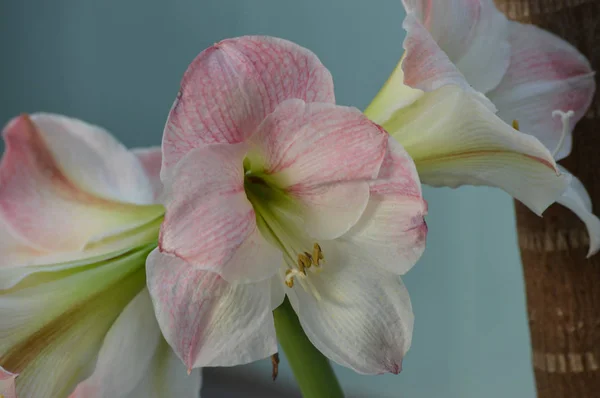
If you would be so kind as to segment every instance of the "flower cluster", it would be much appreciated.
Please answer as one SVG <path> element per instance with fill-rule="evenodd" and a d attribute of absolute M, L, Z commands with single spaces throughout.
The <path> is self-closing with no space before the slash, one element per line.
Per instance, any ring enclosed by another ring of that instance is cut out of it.
<path fill-rule="evenodd" d="M 332 76 L 314 53 L 287 40 L 263 36 L 248 36 L 224 40 L 203 51 L 188 67 L 165 126 L 162 147 L 129 151 L 102 128 L 63 116 L 46 114 L 20 115 L 3 129 L 6 148 L 0 167 L 0 387 L 24 397 L 198 397 L 202 366 L 234 366 L 277 354 L 279 335 L 272 312 L 284 304 L 292 307 L 307 338 L 327 358 L 363 374 L 398 373 L 412 340 L 413 316 L 409 295 L 400 278 L 417 262 L 425 249 L 427 204 L 422 195 L 421 183 L 437 186 L 485 185 L 501 188 L 539 214 L 555 201 L 571 208 L 586 224 L 590 234 L 590 256 L 600 249 L 600 220 L 592 214 L 590 199 L 581 183 L 555 163 L 570 152 L 572 129 L 588 108 L 595 89 L 590 64 L 575 48 L 540 28 L 508 21 L 489 0 L 406 0 L 404 55 L 392 75 L 365 112 L 336 104 Z"/>

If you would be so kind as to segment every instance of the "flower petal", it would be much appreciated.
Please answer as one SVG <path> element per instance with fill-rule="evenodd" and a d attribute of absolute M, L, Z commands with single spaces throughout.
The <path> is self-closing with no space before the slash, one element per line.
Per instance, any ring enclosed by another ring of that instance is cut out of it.
<path fill-rule="evenodd" d="M 412 88 L 404 83 L 404 73 L 402 69 L 402 59 L 398 64 L 384 85 L 372 101 L 365 110 L 364 113 L 368 118 L 378 124 L 382 125 L 393 116 L 396 111 L 410 105 L 420 98 L 425 93 L 421 90 Z"/>
<path fill-rule="evenodd" d="M 150 182 L 142 166 L 136 156 L 104 129 L 73 118 L 52 114 L 39 113 L 31 115 L 31 119 L 39 131 L 42 138 L 58 167 L 69 181 L 88 193 L 102 198 L 121 202 L 139 204 L 153 204 L 153 199 Z"/>
<path fill-rule="evenodd" d="M 29 282 L 25 281 L 15 289 L 0 294 L 0 309 L 2 316 L 0 347 L 0 365 L 19 373 L 17 380 L 17 392 L 24 397 L 48 398 L 68 395 L 79 381 L 87 375 L 92 368 L 105 335 L 122 310 L 144 286 L 145 276 L 138 262 L 136 271 L 123 273 L 117 283 L 111 278 L 106 284 L 97 268 L 65 276 L 58 272 L 53 275 L 39 275 Z M 87 297 L 73 298 L 73 294 L 81 296 L 77 290 L 86 290 L 90 292 Z M 96 288 L 98 283 L 104 288 Z"/>
<path fill-rule="evenodd" d="M 194 369 L 188 374 L 184 365 L 164 339 L 161 339 L 150 368 L 145 377 L 131 394 L 126 398 L 161 398 L 165 397 L 198 398 L 202 380 L 202 369 Z"/>
<path fill-rule="evenodd" d="M 182 80 L 180 92 L 170 112 L 163 138 L 163 169 L 160 174 L 164 179 L 167 172 L 191 149 L 214 143 L 238 143 L 252 134 L 265 117 L 275 109 L 277 105 L 287 99 L 296 98 L 311 102 L 334 102 L 333 82 L 329 72 L 312 52 L 287 40 L 263 36 L 247 36 L 224 40 L 205 50 L 191 63 Z"/>
<path fill-rule="evenodd" d="M 198 369 L 188 376 L 185 368 L 162 337 L 158 324 L 155 318 L 152 303 L 147 289 L 143 289 L 127 306 L 119 316 L 107 334 L 100 351 L 94 372 L 89 378 L 79 384 L 69 398 L 136 397 L 182 397 L 197 398 L 200 388 L 201 373 Z"/>
<path fill-rule="evenodd" d="M 453 76 L 452 68 L 445 62 L 450 61 L 476 91 L 485 93 L 497 86 L 509 66 L 510 46 L 508 42 L 508 22 L 505 16 L 497 10 L 492 0 L 404 0 L 407 16 L 405 27 L 407 34 L 405 44 L 406 54 L 405 59 L 406 65 L 404 70 L 407 76 L 407 82 L 410 86 L 429 91 L 451 82 L 449 78 Z M 425 33 L 411 20 L 411 13 L 429 33 L 431 40 L 425 40 Z M 415 69 L 420 66 L 428 66 L 421 70 Z M 438 47 L 436 51 L 434 44 Z"/>
<path fill-rule="evenodd" d="M 90 174 L 90 181 L 100 181 L 107 176 L 98 164 L 103 148 L 94 156 L 95 142 L 90 143 L 91 147 L 84 151 L 85 134 L 68 140 L 72 131 L 83 134 L 80 130 L 73 129 L 61 136 L 59 126 L 50 128 L 46 117 L 35 120 L 43 120 L 44 131 L 37 128 L 28 116 L 22 116 L 11 121 L 4 131 L 7 149 L 0 165 L 0 216 L 14 234 L 34 249 L 41 251 L 81 251 L 86 245 L 112 235 L 135 228 L 161 216 L 164 209 L 159 205 L 140 206 L 101 198 L 79 188 L 76 184 L 83 178 L 83 174 L 71 170 L 80 167 L 82 172 Z M 67 154 L 69 150 L 84 154 L 83 158 Z M 86 164 L 87 155 L 93 160 Z M 57 149 L 60 143 L 66 148 Z"/>
<path fill-rule="evenodd" d="M 99 353 L 94 372 L 89 378 L 79 384 L 69 398 L 115 397 L 126 397 L 139 383 L 147 372 L 156 350 L 162 338 L 161 333 L 155 318 L 151 301 L 147 289 L 143 289 L 125 308 L 121 313 L 107 333 Z"/>
<path fill-rule="evenodd" d="M 148 284 L 156 315 L 164 337 L 189 369 L 206 366 L 230 366 L 247 363 L 270 356 L 277 351 L 277 346 L 272 313 L 269 280 L 253 284 L 230 284 L 216 274 L 198 269 L 176 257 L 163 254 L 155 249 L 147 259 Z"/>
<path fill-rule="evenodd" d="M 5 289 L 13 286 L 25 277 L 36 272 L 47 272 L 62 269 L 68 269 L 86 265 L 108 259 L 117 257 L 136 248 L 157 240 L 158 234 L 162 219 L 158 218 L 137 228 L 96 241 L 86 246 L 84 250 L 71 252 L 55 252 L 31 248 L 27 242 L 15 235 L 0 217 L 0 262 L 0 267 L 4 276 L 0 280 L 0 289 Z"/>
<path fill-rule="evenodd" d="M 172 179 L 166 182 L 166 191 L 165 200 L 167 211 L 161 230 L 159 242 L 161 252 L 173 254 L 197 268 L 218 273 L 227 280 L 244 282 L 261 280 L 275 274 L 282 261 L 281 252 L 264 239 L 257 228 L 255 212 L 244 191 L 244 181 L 243 160 L 247 151 L 246 143 L 232 145 L 228 144 L 217 144 L 191 151 L 178 165 Z"/>
<path fill-rule="evenodd" d="M 122 254 L 114 258 L 107 259 L 99 258 L 95 262 L 81 263 L 71 268 L 53 267 L 46 269 L 39 267 L 16 283 L 12 283 L 8 288 L 0 290 L 0 316 L 3 321 L 0 325 L 0 354 L 29 338 L 55 320 L 77 307 L 99 295 L 113 285 L 118 285 L 128 274 L 132 274 L 143 265 L 150 248 L 146 247 Z M 15 278 L 10 269 L 0 269 L 0 280 Z"/>
<path fill-rule="evenodd" d="M 416 262 L 424 252 L 427 233 L 427 227 L 424 218 L 427 212 L 427 204 L 422 198 L 420 181 L 414 163 L 400 144 L 390 137 L 389 139 L 388 152 L 376 181 L 371 184 L 371 193 L 368 205 L 360 220 L 344 235 L 339 239 L 348 242 L 347 248 L 352 255 L 362 259 L 366 263 L 373 263 L 397 274 L 402 274 L 408 271 Z"/>
<path fill-rule="evenodd" d="M 556 201 L 560 204 L 566 207 L 575 213 L 585 224 L 589 235 L 590 243 L 588 254 L 588 258 L 597 253 L 600 249 L 600 219 L 592 213 L 592 204 L 591 199 L 584 186 L 577 178 L 571 175 L 571 184 L 562 196 Z M 562 166 L 561 169 L 564 173 L 569 174 Z"/>
<path fill-rule="evenodd" d="M 555 159 L 559 160 L 569 155 L 571 148 L 571 133 L 575 125 L 583 116 L 591 103 L 595 88 L 594 74 L 587 59 L 573 46 L 551 33 L 531 25 L 510 22 L 511 62 L 506 74 L 500 84 L 488 96 L 497 106 L 499 116 L 508 123 L 517 120 L 521 131 L 535 136 L 551 151 L 555 149 L 561 139 L 563 127 L 560 118 L 551 117 L 554 110 L 560 110 L 566 112 L 572 110 L 575 114 L 570 120 L 569 133 Z"/>
<path fill-rule="evenodd" d="M 320 273 L 309 273 L 308 277 L 319 297 L 303 289 L 299 283 L 286 291 L 308 338 L 326 357 L 361 374 L 400 373 L 402 360 L 411 343 L 413 323 L 413 315 L 408 292 L 398 277 L 347 254 L 345 244 L 323 244 L 323 250 L 326 261 Z"/>
<path fill-rule="evenodd" d="M 161 147 L 151 147 L 147 148 L 136 148 L 131 151 L 136 155 L 142 166 L 149 180 L 152 190 L 154 203 L 159 203 L 161 195 L 163 191 L 163 185 L 160 179 L 160 174 L 162 159 Z"/>
<path fill-rule="evenodd" d="M 288 100 L 267 117 L 251 140 L 261 154 L 257 156 L 263 160 L 262 169 L 280 187 L 302 203 L 301 211 L 307 233 L 317 239 L 332 239 L 346 232 L 358 219 L 364 210 L 370 194 L 367 181 L 376 177 L 386 152 L 388 135 L 378 126 L 369 120 L 356 109 L 323 103 L 306 103 L 300 100 Z"/>
<path fill-rule="evenodd" d="M 426 95 L 415 104 L 398 112 L 384 126 L 404 147 L 414 160 L 422 182 L 434 186 L 488 185 L 501 188 L 526 205 L 539 215 L 567 189 L 568 177 L 560 174 L 549 151 L 533 137 L 515 130 L 501 120 L 470 94 L 455 86 L 448 86 Z"/>
<path fill-rule="evenodd" d="M 404 76 L 404 83 L 410 87 L 426 91 L 433 91 L 445 85 L 452 84 L 460 86 L 465 89 L 470 88 L 465 78 L 435 41 L 431 34 L 413 14 L 407 14 L 402 26 L 407 32 L 404 44 L 405 53 L 401 62 L 402 69 Z"/>

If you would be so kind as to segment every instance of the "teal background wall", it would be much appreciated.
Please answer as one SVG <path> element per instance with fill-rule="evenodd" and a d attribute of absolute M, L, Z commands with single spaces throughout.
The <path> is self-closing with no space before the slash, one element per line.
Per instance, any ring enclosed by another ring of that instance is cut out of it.
<path fill-rule="evenodd" d="M 339 103 L 364 108 L 385 80 L 401 55 L 403 34 L 401 27 L 403 12 L 400 0 L 309 0 L 297 1 L 275 0 L 51 0 L 0 1 L 0 123 L 22 112 L 47 111 L 71 115 L 106 127 L 129 146 L 159 145 L 166 116 L 177 91 L 180 79 L 189 62 L 204 48 L 221 39 L 246 34 L 267 34 L 290 39 L 315 51 L 333 73 Z M 361 376 L 338 366 L 336 370 L 348 397 L 467 398 L 531 398 L 534 393 L 521 270 L 516 241 L 512 202 L 504 193 L 491 189 L 464 188 L 459 190 L 425 189 L 430 206 L 429 222 L 430 232 L 427 251 L 419 264 L 404 278 L 412 296 L 416 319 L 414 342 L 399 376 Z M 270 384 L 270 362 L 264 361 L 252 365 L 219 370 L 233 380 L 251 380 L 256 383 Z M 292 375 L 284 359 L 278 386 L 295 389 Z"/>

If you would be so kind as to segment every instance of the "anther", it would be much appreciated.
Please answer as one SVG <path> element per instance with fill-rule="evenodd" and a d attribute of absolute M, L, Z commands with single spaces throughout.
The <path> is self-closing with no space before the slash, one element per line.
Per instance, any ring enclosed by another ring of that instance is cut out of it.
<path fill-rule="evenodd" d="M 315 266 L 320 266 L 320 260 L 323 260 L 324 258 L 320 245 L 318 243 L 314 243 L 313 249 L 312 262 Z"/>
<path fill-rule="evenodd" d="M 515 130 L 519 131 L 519 122 L 517 120 L 513 120 L 512 125 L 513 129 L 515 129 Z"/>
<path fill-rule="evenodd" d="M 294 285 L 294 280 L 293 278 L 297 276 L 302 277 L 306 274 L 296 269 L 289 269 L 286 271 L 285 278 L 285 284 L 291 289 Z"/>
<path fill-rule="evenodd" d="M 306 274 L 306 269 L 311 267 L 312 263 L 311 255 L 306 252 L 302 254 L 298 254 L 298 260 L 297 260 L 299 271 L 305 274 Z"/>

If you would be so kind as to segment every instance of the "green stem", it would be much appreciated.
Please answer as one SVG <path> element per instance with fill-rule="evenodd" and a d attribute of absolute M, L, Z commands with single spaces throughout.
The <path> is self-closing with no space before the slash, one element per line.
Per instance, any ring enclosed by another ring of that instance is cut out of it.
<path fill-rule="evenodd" d="M 275 326 L 278 340 L 287 358 L 304 398 L 343 398 L 344 394 L 330 364 L 328 359 L 315 348 L 304 333 L 297 316 L 287 298 L 274 312 Z"/>

